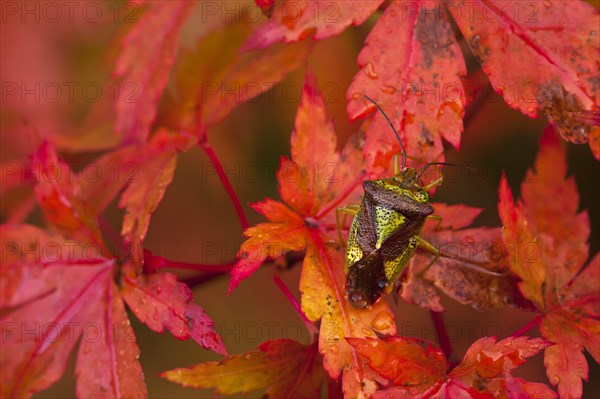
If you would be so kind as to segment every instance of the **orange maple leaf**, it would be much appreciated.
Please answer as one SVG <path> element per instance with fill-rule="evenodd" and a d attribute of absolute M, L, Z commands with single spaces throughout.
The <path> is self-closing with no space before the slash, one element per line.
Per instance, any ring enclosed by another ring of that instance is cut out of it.
<path fill-rule="evenodd" d="M 390 381 L 390 385 L 386 389 L 376 392 L 371 398 L 378 399 L 387 399 L 410 398 L 418 399 L 433 398 L 439 399 L 448 398 L 498 398 L 514 397 L 536 399 L 541 398 L 555 398 L 556 394 L 547 385 L 528 382 L 512 376 L 511 371 L 525 362 L 525 359 L 534 355 L 548 345 L 541 339 L 530 339 L 523 337 L 509 338 L 496 342 L 496 338 L 488 337 L 480 339 L 471 345 L 460 364 L 447 373 L 447 361 L 442 351 L 426 342 L 420 342 L 416 339 L 393 337 L 382 340 L 372 338 L 364 339 L 349 338 L 348 340 L 368 361 L 372 368 Z"/>
<path fill-rule="evenodd" d="M 361 172 L 362 156 L 355 140 L 350 142 L 340 154 L 336 150 L 336 138 L 332 123 L 327 120 L 323 98 L 317 88 L 316 80 L 311 74 L 307 74 L 292 138 L 292 159 L 283 158 L 277 175 L 280 185 L 279 191 L 284 203 L 269 200 L 255 205 L 256 209 L 265 215 L 269 221 L 250 228 L 244 234 L 249 238 L 242 245 L 239 254 L 240 259 L 232 271 L 230 291 L 242 280 L 250 275 L 267 259 L 273 259 L 288 251 L 305 251 L 300 285 L 302 310 L 310 321 L 320 321 L 319 350 L 323 356 L 324 366 L 331 377 L 337 380 L 342 376 L 342 387 L 347 397 L 367 396 L 376 390 L 378 377 L 357 355 L 343 338 L 375 336 L 375 332 L 386 334 L 395 334 L 395 326 L 392 314 L 384 301 L 380 301 L 367 310 L 359 310 L 352 307 L 345 298 L 343 256 L 340 249 L 330 237 L 334 231 L 335 209 L 343 201 L 356 203 L 361 193 L 359 183 L 364 176 Z"/>
<path fill-rule="evenodd" d="M 577 398 L 582 396 L 581 379 L 587 380 L 588 369 L 583 350 L 587 349 L 596 361 L 600 363 L 600 290 L 598 284 L 600 273 L 600 257 L 596 255 L 584 269 L 588 254 L 589 223 L 586 210 L 577 214 L 579 198 L 573 178 L 566 179 L 566 155 L 550 128 L 546 130 L 535 165 L 536 173 L 530 170 L 521 188 L 521 200 L 515 204 L 505 176 L 501 180 L 499 195 L 499 212 L 504 225 L 503 239 L 510 252 L 510 267 L 522 280 L 519 287 L 524 296 L 533 302 L 542 315 L 540 331 L 544 337 L 555 344 L 545 350 L 545 362 L 548 377 L 553 385 L 557 385 L 560 396 L 566 398 Z"/>
<path fill-rule="evenodd" d="M 265 342 L 259 346 L 259 350 L 241 355 L 231 355 L 219 362 L 208 362 L 185 368 L 170 370 L 161 374 L 162 377 L 187 387 L 202 388 L 215 388 L 216 393 L 229 395 L 245 393 L 265 388 L 269 398 L 315 398 L 320 396 L 325 377 L 316 344 L 303 345 L 289 338 Z"/>

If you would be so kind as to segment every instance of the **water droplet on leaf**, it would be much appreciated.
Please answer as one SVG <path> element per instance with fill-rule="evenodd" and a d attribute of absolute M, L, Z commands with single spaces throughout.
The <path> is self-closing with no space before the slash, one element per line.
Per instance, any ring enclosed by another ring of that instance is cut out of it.
<path fill-rule="evenodd" d="M 379 313 L 378 313 L 374 319 L 372 320 L 371 325 L 375 330 L 380 331 L 386 330 L 390 328 L 393 324 L 393 319 L 390 313 L 383 311 Z"/>
<path fill-rule="evenodd" d="M 396 90 L 396 88 L 392 86 L 384 84 L 382 84 L 381 87 L 382 92 L 383 92 L 387 94 L 394 94 Z"/>
<path fill-rule="evenodd" d="M 375 72 L 373 64 L 369 62 L 366 66 L 365 68 L 365 72 L 368 77 L 372 79 L 378 79 L 379 75 Z"/>

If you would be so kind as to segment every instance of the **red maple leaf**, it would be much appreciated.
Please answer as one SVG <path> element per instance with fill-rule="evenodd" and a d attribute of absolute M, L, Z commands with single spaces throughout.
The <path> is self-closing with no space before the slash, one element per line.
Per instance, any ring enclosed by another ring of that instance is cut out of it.
<path fill-rule="evenodd" d="M 350 25 L 361 25 L 379 6 L 384 0 L 360 1 L 326 1 L 286 0 L 276 5 L 271 16 L 269 17 L 269 21 L 255 30 L 244 46 L 247 49 L 263 48 L 278 42 L 284 42 L 288 43 L 298 41 L 314 34 L 313 39 L 324 39 L 340 33 Z"/>
<path fill-rule="evenodd" d="M 259 350 L 241 355 L 231 355 L 219 362 L 202 363 L 194 366 L 166 371 L 160 376 L 184 386 L 204 389 L 215 388 L 215 393 L 228 395 L 241 394 L 265 388 L 269 398 L 313 398 L 320 397 L 322 387 L 325 380 L 325 376 L 316 344 L 303 345 L 289 338 L 265 342 L 259 346 Z"/>
<path fill-rule="evenodd" d="M 479 310 L 485 310 L 502 307 L 506 304 L 520 304 L 521 298 L 515 288 L 513 278 L 506 273 L 508 258 L 502 242 L 501 229 L 489 227 L 465 228 L 472 223 L 482 210 L 464 205 L 433 204 L 436 215 L 443 219 L 439 224 L 435 221 L 427 222 L 420 235 L 443 254 L 436 259 L 430 251 L 420 250 L 410 261 L 407 276 L 401 287 L 401 297 L 426 309 L 440 312 L 444 310 L 436 288 L 460 303 L 469 304 Z M 500 276 L 486 274 L 485 269 L 503 274 Z"/>
<path fill-rule="evenodd" d="M 323 231 L 331 230 L 335 207 L 343 201 L 352 202 L 358 198 L 359 192 L 361 153 L 355 148 L 356 142 L 350 142 L 341 155 L 336 150 L 336 138 L 332 123 L 326 119 L 324 103 L 313 76 L 309 72 L 303 89 L 302 102 L 297 113 L 295 130 L 292 134 L 291 143 L 292 160 L 282 157 L 277 176 L 279 183 L 279 190 L 283 203 L 268 199 L 252 206 L 268 219 L 270 223 L 262 223 L 245 230 L 244 235 L 249 238 L 243 243 L 238 255 L 240 260 L 233 269 L 229 289 L 229 293 L 244 279 L 250 276 L 267 259 L 275 259 L 286 252 L 305 250 L 308 244 L 311 229 Z"/>
<path fill-rule="evenodd" d="M 6 338 L 0 356 L 2 365 L 1 374 L 2 397 L 29 397 L 32 393 L 46 388 L 58 380 L 64 372 L 69 355 L 77 341 L 81 340 L 77 366 L 78 379 L 77 392 L 82 397 L 96 396 L 103 397 L 146 397 L 146 389 L 140 364 L 137 360 L 139 351 L 126 316 L 122 301 L 113 280 L 114 260 L 97 255 L 91 256 L 84 249 L 84 243 L 68 240 L 35 227 L 26 225 L 3 225 L 2 230 L 2 244 L 10 256 L 2 266 L 2 287 L 11 287 L 2 294 L 2 307 L 11 311 L 0 322 Z M 91 362 L 95 363 L 93 367 L 87 367 Z"/>
<path fill-rule="evenodd" d="M 371 398 L 377 399 L 418 398 L 503 398 L 508 397 L 531 398 L 553 398 L 557 396 L 547 385 L 528 382 L 512 376 L 511 371 L 525 362 L 525 359 L 534 355 L 548 345 L 541 339 L 509 338 L 496 342 L 496 338 L 482 338 L 471 345 L 461 363 L 450 371 L 446 372 L 448 365 L 443 352 L 429 344 L 412 339 L 397 337 L 392 337 L 382 340 L 371 338 L 362 339 L 348 338 L 349 343 L 364 357 L 368 360 L 370 366 L 391 382 L 387 389 L 376 392 Z"/>
<path fill-rule="evenodd" d="M 364 98 L 365 94 L 372 98 L 386 111 L 395 127 L 403 135 L 407 152 L 412 157 L 424 162 L 443 159 L 442 137 L 458 149 L 463 128 L 462 121 L 465 103 L 464 89 L 461 79 L 467 73 L 462 54 L 447 20 L 433 17 L 430 10 L 441 6 L 437 1 L 423 1 L 416 0 L 408 2 L 392 1 L 372 30 L 358 59 L 360 69 L 347 92 L 349 117 L 353 120 L 367 116 L 375 111 L 375 106 Z M 387 169 L 392 155 L 399 153 L 400 147 L 395 137 L 387 127 L 387 122 L 382 114 L 376 114 L 368 130 L 364 150 L 369 166 Z"/>
<path fill-rule="evenodd" d="M 440 160 L 443 156 L 442 137 L 458 149 L 463 126 L 462 119 L 466 101 L 462 80 L 466 71 L 464 60 L 446 15 L 449 11 L 495 88 L 509 104 L 531 117 L 536 117 L 540 109 L 554 123 L 565 138 L 574 142 L 589 142 L 596 157 L 600 157 L 599 147 L 600 127 L 579 117 L 598 108 L 600 98 L 597 69 L 599 58 L 600 38 L 597 34 L 598 10 L 584 1 L 573 2 L 536 0 L 513 8 L 487 0 L 468 1 L 412 0 L 391 2 L 370 33 L 358 59 L 360 69 L 348 90 L 348 114 L 352 120 L 364 117 L 375 112 L 375 106 L 364 98 L 365 94 L 377 101 L 389 115 L 395 127 L 403 136 L 408 154 L 422 161 Z M 399 146 L 395 139 L 384 127 L 387 123 L 382 115 L 377 114 L 369 128 L 364 149 L 370 168 L 388 168 L 391 155 L 399 153 Z M 556 19 L 564 14 L 570 17 Z"/>
<path fill-rule="evenodd" d="M 251 24 L 241 19 L 221 29 L 211 33 L 199 40 L 195 48 L 182 50 L 174 70 L 173 80 L 176 87 L 176 94 L 172 96 L 165 96 L 170 102 L 160 120 L 168 125 L 193 131 L 197 123 L 199 109 L 202 126 L 208 127 L 218 122 L 228 115 L 237 105 L 250 100 L 269 90 L 304 62 L 309 54 L 311 46 L 309 40 L 289 45 L 278 45 L 254 51 L 240 53 L 240 48 L 251 31 Z"/>
<path fill-rule="evenodd" d="M 240 259 L 232 271 L 230 291 L 242 280 L 249 276 L 268 259 L 273 259 L 288 251 L 305 251 L 300 284 L 302 310 L 310 321 L 320 321 L 319 350 L 323 357 L 325 369 L 333 379 L 338 380 L 342 376 L 342 387 L 346 396 L 351 397 L 370 394 L 375 391 L 377 375 L 359 358 L 343 337 L 359 337 L 374 336 L 375 331 L 384 334 L 391 334 L 395 332 L 393 317 L 386 303 L 382 300 L 367 310 L 359 310 L 350 306 L 345 297 L 343 257 L 338 246 L 332 244 L 331 236 L 335 236 L 335 208 L 344 202 L 349 203 L 356 202 L 361 194 L 358 183 L 365 177 L 361 173 L 362 154 L 356 142 L 351 140 L 340 154 L 336 150 L 336 136 L 331 122 L 327 121 L 323 99 L 317 88 L 316 80 L 311 74 L 307 74 L 294 131 L 291 138 L 292 159 L 283 158 L 277 175 L 280 186 L 279 190 L 284 203 L 269 200 L 255 205 L 256 209 L 265 215 L 269 221 L 247 229 L 244 234 L 249 238 L 242 244 L 239 254 Z"/>
<path fill-rule="evenodd" d="M 598 74 L 598 64 L 600 60 L 600 38 L 597 32 L 600 15 L 597 8 L 584 1 L 538 0 L 530 1 L 512 9 L 509 5 L 486 0 L 452 0 L 447 7 L 474 54 L 478 58 L 494 89 L 503 96 L 507 103 L 530 117 L 536 117 L 541 110 L 566 140 L 578 143 L 590 142 L 590 146 L 595 156 L 600 159 L 600 149 L 598 145 L 600 127 L 591 125 L 576 118 L 583 111 L 600 107 L 600 88 Z"/>
<path fill-rule="evenodd" d="M 121 79 L 119 86 L 120 98 L 127 99 L 117 102 L 116 109 L 117 115 L 116 130 L 123 134 L 123 143 L 144 143 L 150 132 L 150 128 L 156 114 L 156 106 L 168 79 L 171 67 L 174 61 L 178 45 L 180 29 L 196 4 L 194 1 L 178 0 L 165 2 L 147 2 L 148 9 L 139 23 L 134 24 L 123 40 L 122 49 L 116 62 L 114 75 Z M 133 86 L 135 98 L 130 100 Z"/>
<path fill-rule="evenodd" d="M 2 397 L 28 397 L 33 393 L 46 388 L 58 380 L 64 372 L 69 355 L 79 341 L 77 360 L 77 393 L 79 397 L 143 397 L 147 395 L 141 366 L 138 360 L 139 350 L 125 310 L 124 299 L 140 320 L 156 331 L 162 331 L 165 327 L 180 339 L 192 338 L 208 349 L 226 354 L 221 338 L 212 330 L 212 322 L 200 307 L 193 303 L 189 289 L 170 274 L 138 275 L 140 256 L 122 256 L 134 263 L 119 263 L 106 247 L 98 226 L 96 214 L 82 199 L 78 177 L 56 155 L 52 147 L 45 142 L 35 156 L 37 184 L 35 188 L 38 202 L 54 232 L 27 225 L 3 225 L 1 233 L 3 257 L 0 273 L 0 307 L 6 312 L 1 321 L 4 340 L 0 358 L 1 367 L 0 376 Z M 163 154 L 174 157 L 173 143 L 178 140 L 159 133 L 148 145 L 140 150 L 158 157 Z M 137 190 L 155 192 L 151 197 L 159 201 L 166 186 L 148 188 L 142 173 Z M 154 202 L 146 200 L 152 206 L 141 211 L 134 219 L 147 223 Z M 144 234 L 125 234 L 140 245 Z M 109 199 L 105 198 L 95 206 L 100 207 Z M 133 193 L 131 180 L 126 192 Z"/>
<path fill-rule="evenodd" d="M 558 391 L 561 397 L 577 398 L 582 396 L 581 379 L 587 380 L 588 369 L 583 350 L 587 349 L 596 361 L 600 362 L 600 293 L 598 285 L 600 273 L 600 258 L 596 255 L 584 269 L 588 253 L 589 223 L 586 210 L 577 214 L 579 198 L 573 177 L 566 179 L 566 155 L 550 128 L 546 130 L 542 140 L 534 171 L 529 170 L 521 189 L 521 200 L 515 205 L 506 177 L 502 178 L 499 194 L 500 200 L 498 208 L 504 226 L 503 239 L 510 252 L 510 267 L 521 279 L 519 287 L 523 295 L 531 300 L 541 314 L 541 332 L 544 338 L 556 344 L 545 349 L 545 363 L 549 379 L 553 385 L 558 385 Z"/>

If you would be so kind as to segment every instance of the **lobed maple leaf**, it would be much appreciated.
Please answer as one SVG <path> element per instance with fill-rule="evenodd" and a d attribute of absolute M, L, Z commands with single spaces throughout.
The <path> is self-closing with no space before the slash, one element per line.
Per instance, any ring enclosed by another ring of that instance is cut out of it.
<path fill-rule="evenodd" d="M 174 71 L 174 78 L 176 85 L 176 93 L 168 99 L 172 102 L 163 117 L 168 123 L 191 130 L 197 124 L 198 107 L 201 113 L 201 123 L 205 126 L 213 125 L 228 115 L 235 106 L 250 100 L 269 90 L 304 62 L 309 54 L 310 42 L 304 41 L 287 46 L 281 45 L 251 52 L 239 53 L 241 45 L 250 32 L 251 25 L 242 19 L 239 21 L 208 35 L 200 40 L 195 48 L 182 51 Z"/>
<path fill-rule="evenodd" d="M 254 31 L 243 47 L 247 50 L 266 47 L 278 42 L 290 43 L 312 36 L 315 41 L 339 34 L 350 25 L 360 25 L 380 6 L 383 0 L 335 1 L 328 1 L 318 0 L 314 1 L 300 0 L 286 0 L 275 5 L 268 22 L 254 30 Z"/>
<path fill-rule="evenodd" d="M 192 293 L 186 285 L 177 281 L 177 277 L 170 273 L 162 273 L 149 275 L 140 275 L 135 279 L 129 276 L 124 276 L 121 281 L 123 298 L 135 315 L 154 332 L 163 332 L 165 327 L 176 337 L 182 340 L 192 338 L 206 349 L 210 349 L 222 355 L 227 353 L 220 336 L 213 329 L 213 323 L 200 306 L 192 302 L 193 298 Z"/>
<path fill-rule="evenodd" d="M 505 398 L 509 397 L 532 398 L 553 398 L 557 396 L 547 385 L 528 382 L 512 376 L 511 370 L 524 363 L 526 358 L 533 356 L 548 345 L 543 339 L 509 338 L 496 342 L 496 338 L 490 337 L 481 338 L 471 345 L 461 363 L 447 373 L 448 364 L 443 352 L 427 343 L 421 343 L 413 338 L 391 337 L 383 340 L 372 338 L 360 339 L 348 337 L 348 342 L 357 349 L 361 356 L 365 357 L 373 369 L 390 381 L 390 386 L 373 394 L 374 399 L 392 398 L 396 399 L 401 398 Z"/>
<path fill-rule="evenodd" d="M 69 355 L 79 341 L 76 369 L 78 397 L 147 397 L 147 392 L 139 359 L 139 350 L 124 307 L 123 298 L 138 317 L 156 331 L 162 331 L 164 326 L 180 339 L 192 338 L 206 348 L 226 354 L 221 338 L 212 329 L 213 323 L 199 306 L 193 303 L 189 289 L 169 273 L 139 276 L 140 264 L 125 263 L 121 265 L 105 246 L 98 226 L 96 213 L 82 199 L 79 177 L 57 155 L 49 143 L 44 143 L 32 159 L 38 164 L 35 189 L 38 201 L 50 226 L 55 232 L 28 225 L 6 224 L 1 227 L 2 261 L 0 272 L 0 306 L 4 314 L 0 323 L 5 340 L 0 356 L 2 397 L 28 397 L 33 393 L 46 388 L 58 380 L 64 372 Z M 187 143 L 188 138 L 158 133 L 144 149 L 147 156 L 158 156 L 163 153 L 173 157 L 178 144 Z M 109 201 L 110 195 L 101 200 L 94 208 L 102 208 Z M 118 159 L 133 154 L 126 151 L 118 152 Z M 110 191 L 116 194 L 122 185 L 117 183 Z M 151 192 L 165 189 L 165 186 L 144 189 Z M 117 276 L 122 277 L 119 286 L 115 284 Z M 94 191 L 93 185 L 88 185 L 86 189 Z"/>
<path fill-rule="evenodd" d="M 365 93 L 385 109 L 396 128 L 403 136 L 408 154 L 424 162 L 443 159 L 442 137 L 458 149 L 463 128 L 462 120 L 466 100 L 462 80 L 466 72 L 464 60 L 445 13 L 449 11 L 495 88 L 509 104 L 532 118 L 542 111 L 566 139 L 575 142 L 589 142 L 596 157 L 600 157 L 599 147 L 600 127 L 578 116 L 598 108 L 600 97 L 597 69 L 600 39 L 596 33 L 599 16 L 597 9 L 583 1 L 571 2 L 538 0 L 511 8 L 486 0 L 479 0 L 474 3 L 464 0 L 413 0 L 391 2 L 370 33 L 358 58 L 360 70 L 348 90 L 348 114 L 353 121 L 375 112 L 375 106 L 364 98 Z M 392 155 L 399 152 L 399 145 L 385 127 L 388 121 L 378 113 L 369 127 L 364 148 L 369 167 L 387 169 Z M 559 21 L 556 16 L 569 15 Z"/>
<path fill-rule="evenodd" d="M 136 100 L 126 101 L 119 101 L 116 106 L 117 119 L 115 128 L 124 135 L 123 142 L 140 144 L 145 142 L 156 113 L 156 105 L 167 82 L 171 67 L 174 61 L 178 45 L 179 31 L 196 4 L 196 1 L 178 0 L 172 1 L 147 2 L 148 9 L 139 23 L 135 24 L 123 39 L 121 51 L 115 65 L 114 75 L 122 80 L 120 87 L 120 98 L 127 98 L 131 93 L 131 86 L 135 88 Z"/>
<path fill-rule="evenodd" d="M 433 204 L 436 215 L 443 219 L 439 224 L 435 221 L 427 222 L 420 235 L 444 255 L 437 258 L 428 251 L 420 250 L 411 258 L 406 278 L 401 287 L 401 297 L 408 302 L 416 304 L 426 309 L 440 312 L 444 310 L 435 288 L 462 304 L 469 304 L 478 310 L 487 310 L 501 307 L 507 304 L 520 304 L 521 298 L 515 290 L 513 278 L 505 273 L 508 261 L 504 248 L 500 228 L 481 227 L 477 228 L 465 228 L 472 223 L 482 210 L 464 205 Z M 500 276 L 490 275 L 476 268 L 493 270 L 504 274 Z"/>
<path fill-rule="evenodd" d="M 73 173 L 65 163 L 59 159 L 49 143 L 43 143 L 32 159 L 32 168 L 38 181 L 35 191 L 38 201 L 41 205 L 47 220 L 64 235 L 97 245 L 106 253 L 107 250 L 97 226 L 97 217 L 124 189 L 118 205 L 126 210 L 121 232 L 127 243 L 140 246 L 144 239 L 148 228 L 152 212 L 156 209 L 173 177 L 176 164 L 177 152 L 188 150 L 197 142 L 197 138 L 185 133 L 173 134 L 165 129 L 158 129 L 148 143 L 140 147 L 131 145 L 121 147 L 100 157 L 93 162 L 94 170 L 98 172 L 98 178 L 89 179 L 86 175 L 86 169 L 77 174 Z"/>
<path fill-rule="evenodd" d="M 589 142 L 594 155 L 600 159 L 600 150 L 598 146 L 600 127 L 591 125 L 575 117 L 582 111 L 590 111 L 600 106 L 600 81 L 598 75 L 598 65 L 600 61 L 600 38 L 597 33 L 600 16 L 597 8 L 583 1 L 536 0 L 521 4 L 514 8 L 487 0 L 450 0 L 447 7 L 474 54 L 478 58 L 494 89 L 503 96 L 507 103 L 530 117 L 536 117 L 541 110 L 566 140 L 577 143 Z"/>
<path fill-rule="evenodd" d="M 340 155 L 336 150 L 336 136 L 331 122 L 327 121 L 323 99 L 317 88 L 316 79 L 309 73 L 306 77 L 291 143 L 292 160 L 283 157 L 277 176 L 280 184 L 279 191 L 284 203 L 269 200 L 255 205 L 256 209 L 265 215 L 269 221 L 247 229 L 244 234 L 249 238 L 243 243 L 238 255 L 240 259 L 231 273 L 230 291 L 243 279 L 248 277 L 267 259 L 273 259 L 288 251 L 305 251 L 300 281 L 301 301 L 302 310 L 311 321 L 320 321 L 319 350 L 322 355 L 325 369 L 334 380 L 341 378 L 345 397 L 367 396 L 375 391 L 378 377 L 357 355 L 343 337 L 363 337 L 395 333 L 394 319 L 385 301 L 380 301 L 366 311 L 351 307 L 345 298 L 343 256 L 337 246 L 330 244 L 331 225 L 335 219 L 333 210 L 344 201 L 352 202 L 358 200 L 361 193 L 359 183 L 362 179 L 360 168 L 362 157 L 355 141 L 350 141 Z"/>
<path fill-rule="evenodd" d="M 458 149 L 463 128 L 462 119 L 466 102 L 461 78 L 465 77 L 466 69 L 462 54 L 447 20 L 433 15 L 431 11 L 441 6 L 438 0 L 413 0 L 409 1 L 392 1 L 369 34 L 358 58 L 360 70 L 355 76 L 347 92 L 348 103 L 347 112 L 352 121 L 375 112 L 376 108 L 364 95 L 371 97 L 386 111 L 395 127 L 404 138 L 407 154 L 423 162 L 443 160 L 442 137 Z M 400 152 L 399 143 L 387 126 L 387 122 L 382 114 L 376 113 L 367 131 L 364 153 L 371 168 L 388 168 L 392 155 Z"/>
<path fill-rule="evenodd" d="M 58 159 L 55 152 L 47 142 L 43 144 L 32 160 L 38 183 L 35 189 L 36 195 L 48 221 L 65 235 L 84 241 L 95 243 L 106 251 L 97 223 L 97 217 L 113 200 L 124 189 L 119 202 L 119 206 L 126 209 L 121 233 L 128 243 L 132 243 L 139 246 L 144 240 L 152 214 L 162 199 L 175 171 L 177 152 L 187 150 L 197 143 L 197 138 L 184 133 L 174 134 L 165 129 L 158 129 L 147 144 L 141 147 L 125 146 L 103 155 L 94 162 L 94 168 L 100 171 L 98 179 L 89 179 L 84 176 L 83 171 L 78 174 L 73 173 L 66 164 Z"/>
<path fill-rule="evenodd" d="M 292 160 L 282 157 L 277 176 L 279 183 L 279 190 L 283 203 L 268 199 L 252 206 L 270 221 L 249 228 L 243 233 L 248 238 L 242 245 L 238 254 L 239 261 L 231 272 L 232 278 L 229 285 L 229 293 L 244 279 L 250 276 L 267 259 L 274 259 L 286 252 L 303 250 L 307 247 L 311 229 L 321 226 L 319 219 L 323 218 L 323 226 L 328 219 L 324 216 L 335 208 L 333 204 L 346 200 L 353 201 L 353 193 L 357 193 L 360 170 L 357 166 L 361 160 L 360 152 L 352 149 L 345 149 L 340 163 L 340 155 L 336 150 L 336 138 L 333 126 L 326 118 L 324 103 L 315 79 L 311 74 L 307 74 L 296 119 L 296 129 L 292 134 Z M 357 142 L 350 142 L 348 146 L 355 146 Z"/>
<path fill-rule="evenodd" d="M 366 310 L 356 308 L 349 304 L 345 296 L 344 258 L 342 254 L 325 245 L 322 238 L 316 232 L 312 232 L 311 242 L 304 259 L 300 281 L 300 290 L 302 294 L 302 310 L 311 321 L 320 320 L 319 349 L 323 356 L 324 366 L 331 377 L 336 380 L 342 377 L 342 389 L 345 397 L 359 397 L 363 395 L 367 397 L 374 392 L 380 379 L 373 370 L 361 361 L 354 350 L 344 339 L 348 337 L 373 337 L 377 333 L 385 335 L 394 335 L 396 331 L 393 314 L 385 301 L 378 301 Z"/>
<path fill-rule="evenodd" d="M 316 343 L 308 345 L 304 345 L 290 339 L 283 339 L 265 342 L 259 346 L 259 350 L 241 355 L 231 355 L 219 362 L 208 362 L 189 367 L 162 372 L 161 377 L 184 386 L 204 389 L 215 388 L 215 393 L 228 395 L 241 394 L 257 390 L 266 389 L 269 398 L 316 398 L 320 396 L 325 377 Z"/>
<path fill-rule="evenodd" d="M 117 287 L 112 281 L 107 281 L 95 298 L 90 298 L 96 305 L 91 311 L 89 317 L 97 323 L 99 330 L 107 335 L 100 340 L 95 336 L 88 337 L 84 334 L 81 341 L 76 361 L 77 393 L 78 398 L 93 397 L 120 398 L 137 397 L 143 397 L 147 395 L 144 377 L 139 361 L 140 351 L 136 343 L 129 319 Z"/>
<path fill-rule="evenodd" d="M 596 362 L 600 362 L 600 291 L 598 287 L 600 272 L 600 258 L 597 254 L 584 269 L 588 251 L 589 223 L 586 210 L 577 214 L 579 198 L 573 178 L 566 179 L 566 156 L 558 141 L 552 134 L 552 129 L 547 129 L 541 141 L 541 148 L 535 163 L 536 172 L 530 170 L 521 188 L 521 199 L 515 204 L 505 176 L 501 180 L 499 192 L 499 212 L 504 225 L 503 239 L 510 252 L 510 267 L 521 279 L 519 288 L 523 295 L 534 303 L 541 315 L 541 334 L 556 345 L 546 348 L 544 361 L 549 379 L 553 385 L 557 385 L 560 396 L 566 398 L 577 398 L 582 396 L 582 379 L 587 380 L 588 369 L 583 350 L 587 349 Z"/>
<path fill-rule="evenodd" d="M 69 355 L 79 339 L 80 343 L 77 367 L 77 390 L 79 397 L 146 397 L 146 389 L 140 364 L 137 360 L 139 352 L 135 339 L 131 339 L 131 330 L 113 280 L 114 260 L 88 254 L 83 244 L 51 234 L 33 226 L 21 225 L 3 225 L 2 230 L 3 257 L 8 261 L 2 264 L 1 277 L 2 287 L 10 285 L 11 289 L 2 295 L 2 306 L 10 312 L 0 320 L 4 340 L 0 357 L 0 384 L 3 397 L 29 397 L 33 393 L 48 387 L 59 379 L 64 372 Z M 92 360 L 95 366 L 87 367 Z"/>
<path fill-rule="evenodd" d="M 306 246 L 307 227 L 302 217 L 282 203 L 267 199 L 263 202 L 252 205 L 254 209 L 263 214 L 269 222 L 250 227 L 243 232 L 247 239 L 242 245 L 238 254 L 239 259 L 231 273 L 231 279 L 229 285 L 228 293 L 232 292 L 239 283 L 255 272 L 268 258 L 275 259 L 287 252 L 304 250 Z"/>
<path fill-rule="evenodd" d="M 54 283 L 38 276 L 44 269 L 39 269 L 12 266 L 20 261 L 19 254 L 27 255 L 28 250 L 30 254 L 30 258 L 35 262 L 42 264 L 49 263 L 51 259 L 55 259 L 62 254 L 61 236 L 55 232 L 47 231 L 31 225 L 19 225 L 7 223 L 0 225 L 2 248 L 2 273 L 0 281 L 0 308 L 9 308 L 35 299 L 38 294 L 51 292 Z M 50 248 L 43 252 L 39 248 Z M 23 259 L 27 262 L 27 256 Z"/>

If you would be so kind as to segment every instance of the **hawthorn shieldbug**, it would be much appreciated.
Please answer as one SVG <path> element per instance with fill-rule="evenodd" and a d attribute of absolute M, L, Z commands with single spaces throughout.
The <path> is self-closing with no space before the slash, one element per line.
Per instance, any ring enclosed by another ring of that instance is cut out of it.
<path fill-rule="evenodd" d="M 444 256 L 431 244 L 419 236 L 426 219 L 430 218 L 442 221 L 439 216 L 432 215 L 434 210 L 429 201 L 428 191 L 442 182 L 442 177 L 426 185 L 421 184 L 421 175 L 430 165 L 445 165 L 462 166 L 443 162 L 428 162 L 418 173 L 414 168 L 406 167 L 406 153 L 400 137 L 389 118 L 380 106 L 372 99 L 365 95 L 386 118 L 401 146 L 402 163 L 399 169 L 396 155 L 394 162 L 394 176 L 390 178 L 363 181 L 364 194 L 360 204 L 339 208 L 337 213 L 338 229 L 340 225 L 340 213 L 354 214 L 354 218 L 350 227 L 345 258 L 346 290 L 347 299 L 354 307 L 365 308 L 377 301 L 385 293 L 390 293 L 396 281 L 408 263 L 418 246 L 433 253 L 435 257 Z M 494 275 L 499 275 L 482 268 L 482 272 Z M 459 259 L 471 263 L 465 259 Z"/>

